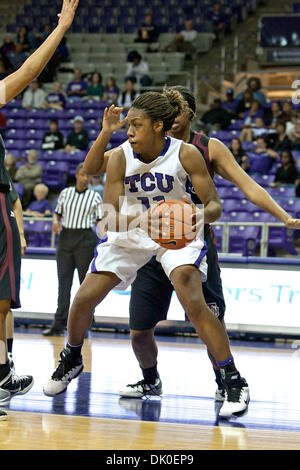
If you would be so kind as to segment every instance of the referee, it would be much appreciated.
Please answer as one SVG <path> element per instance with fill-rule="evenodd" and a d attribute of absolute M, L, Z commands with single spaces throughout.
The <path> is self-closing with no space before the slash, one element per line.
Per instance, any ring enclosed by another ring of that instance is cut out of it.
<path fill-rule="evenodd" d="M 94 255 L 94 250 L 98 239 L 92 228 L 94 221 L 100 222 L 102 215 L 102 200 L 100 194 L 88 188 L 89 176 L 83 169 L 83 163 L 80 163 L 76 170 L 76 186 L 66 188 L 60 193 L 53 218 L 52 229 L 54 233 L 59 234 L 58 244 L 56 254 L 58 278 L 58 304 L 53 325 L 49 328 L 43 331 L 43 336 L 63 336 L 67 323 L 74 272 L 77 267 L 80 284 L 83 282 L 90 263 Z"/>

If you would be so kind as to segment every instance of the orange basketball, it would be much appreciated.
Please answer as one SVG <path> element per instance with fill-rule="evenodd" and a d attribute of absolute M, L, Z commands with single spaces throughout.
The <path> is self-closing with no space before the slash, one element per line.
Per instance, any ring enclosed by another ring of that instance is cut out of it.
<path fill-rule="evenodd" d="M 172 200 L 168 201 L 161 201 L 151 214 L 160 216 L 159 225 L 161 231 L 165 232 L 165 235 L 152 239 L 157 243 L 164 248 L 176 250 L 180 249 L 188 245 L 194 239 L 196 234 L 192 227 L 193 219 L 193 215 L 195 215 L 195 211 L 193 206 L 182 201 L 178 200 Z M 162 223 L 166 223 L 169 224 L 165 227 Z"/>

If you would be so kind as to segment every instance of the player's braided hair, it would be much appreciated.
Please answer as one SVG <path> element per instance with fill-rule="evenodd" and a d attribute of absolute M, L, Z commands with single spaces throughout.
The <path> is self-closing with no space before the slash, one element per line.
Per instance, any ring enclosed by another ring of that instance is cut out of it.
<path fill-rule="evenodd" d="M 164 131 L 170 130 L 175 119 L 178 115 L 186 111 L 188 108 L 187 104 L 181 94 L 181 93 L 176 90 L 170 89 L 164 89 L 162 93 L 156 92 L 147 92 L 143 93 L 134 100 L 131 107 L 134 108 L 143 110 L 148 115 L 152 122 L 163 121 Z"/>
<path fill-rule="evenodd" d="M 170 89 L 179 91 L 179 92 L 187 103 L 189 108 L 194 116 L 196 112 L 196 100 L 194 95 L 190 89 L 186 87 L 179 85 L 178 86 L 174 86 L 169 88 Z"/>

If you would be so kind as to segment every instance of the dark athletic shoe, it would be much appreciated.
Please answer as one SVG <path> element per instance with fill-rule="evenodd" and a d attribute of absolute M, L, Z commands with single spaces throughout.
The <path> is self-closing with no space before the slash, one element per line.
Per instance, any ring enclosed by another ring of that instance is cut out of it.
<path fill-rule="evenodd" d="M 163 392 L 162 389 L 162 382 L 158 376 L 154 384 L 149 384 L 144 379 L 134 384 L 128 384 L 122 391 L 118 392 L 121 397 L 132 398 L 141 398 L 145 396 L 161 396 Z"/>
<path fill-rule="evenodd" d="M 27 393 L 32 387 L 34 382 L 33 377 L 28 375 L 19 376 L 13 375 L 10 370 L 8 375 L 0 382 L 0 405 L 6 405 L 9 403 L 10 399 L 17 395 L 23 395 Z"/>
<path fill-rule="evenodd" d="M 54 372 L 51 378 L 44 386 L 43 390 L 45 395 L 51 396 L 55 396 L 60 394 L 64 392 L 67 388 L 72 379 L 76 378 L 83 370 L 82 356 L 80 356 L 76 362 L 72 361 L 71 353 L 70 349 L 66 347 L 60 354 L 60 358 L 58 366 Z"/>

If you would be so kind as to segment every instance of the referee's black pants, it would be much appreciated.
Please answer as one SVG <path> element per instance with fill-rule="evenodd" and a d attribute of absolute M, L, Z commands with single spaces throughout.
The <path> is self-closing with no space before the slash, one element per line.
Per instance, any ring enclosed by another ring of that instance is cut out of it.
<path fill-rule="evenodd" d="M 94 250 L 98 240 L 96 234 L 90 229 L 64 229 L 60 232 L 56 254 L 58 281 L 58 302 L 53 328 L 58 329 L 63 329 L 66 327 L 70 305 L 71 290 L 73 281 L 74 272 L 77 267 L 80 285 L 83 282 L 90 263 L 94 256 Z"/>

